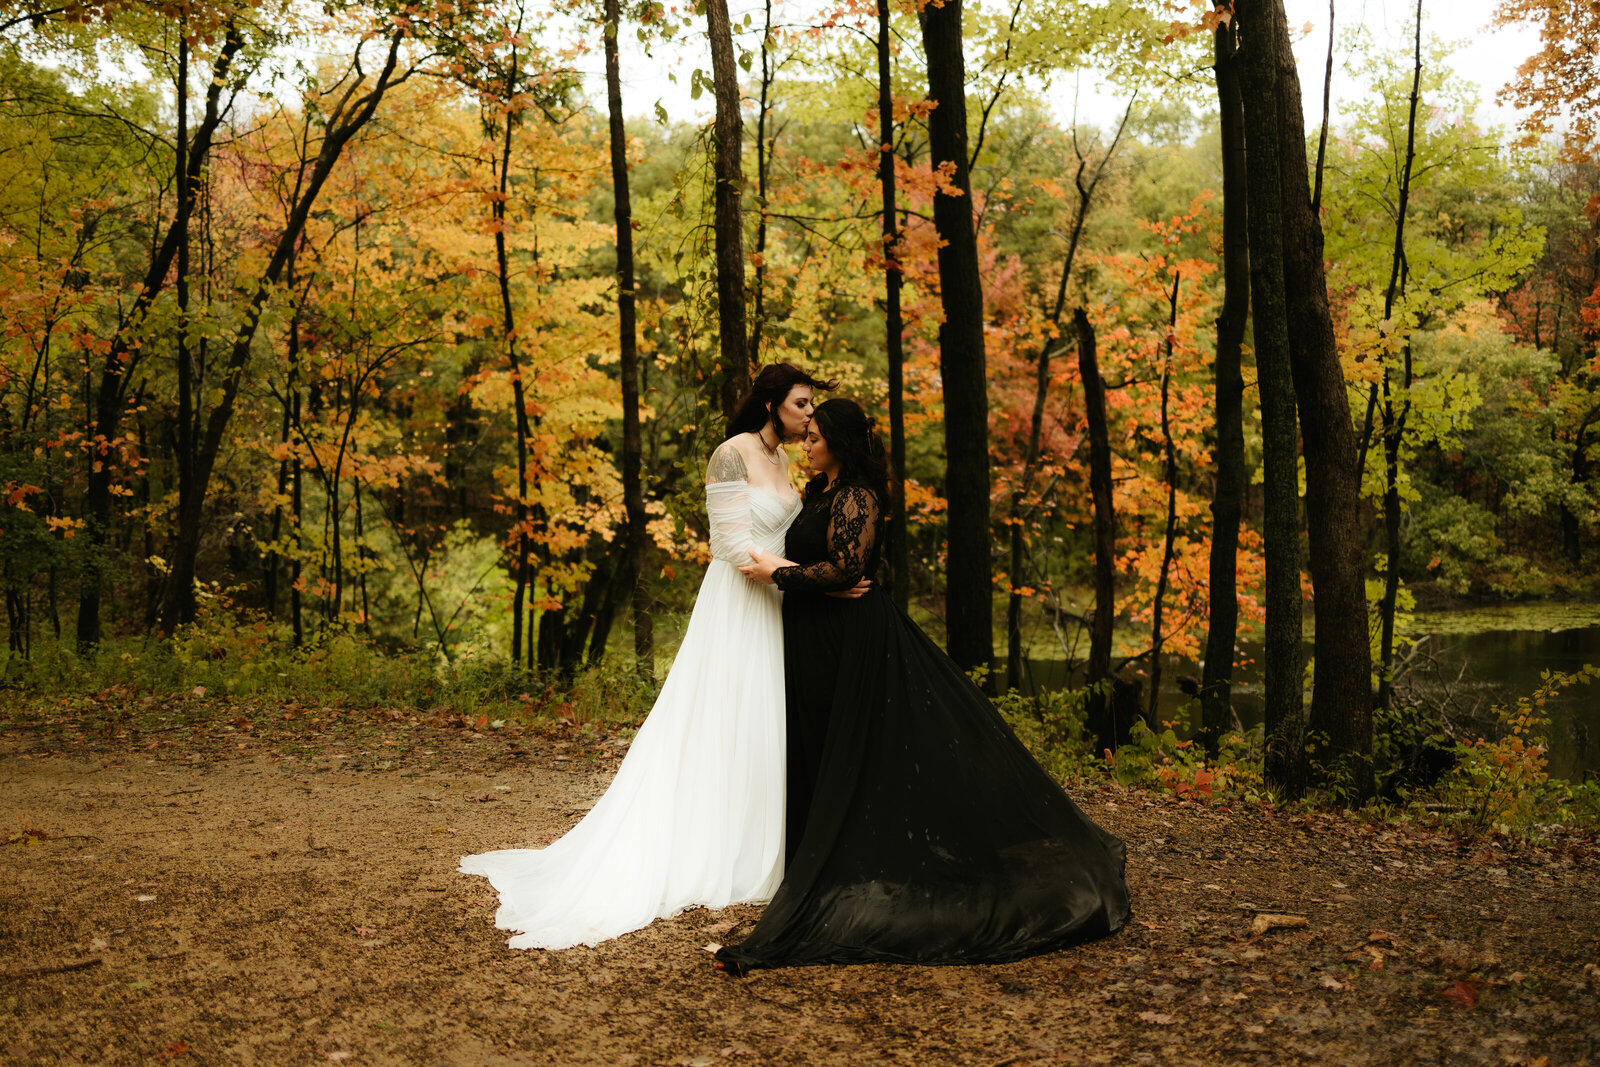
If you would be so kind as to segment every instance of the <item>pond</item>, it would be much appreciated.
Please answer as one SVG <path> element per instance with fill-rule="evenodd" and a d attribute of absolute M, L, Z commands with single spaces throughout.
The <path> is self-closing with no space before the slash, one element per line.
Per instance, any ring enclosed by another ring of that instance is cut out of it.
<path fill-rule="evenodd" d="M 1600 664 L 1600 604 L 1518 604 L 1416 614 L 1406 633 L 1416 643 L 1415 667 L 1407 681 L 1423 697 L 1436 700 L 1448 694 L 1456 706 L 1486 714 L 1494 705 L 1508 705 L 1537 688 L 1542 671 L 1572 672 L 1586 664 Z M 1576 780 L 1600 775 L 1600 683 L 1565 690 L 1550 700 L 1549 770 L 1553 776 Z M 1182 678 L 1198 679 L 1200 665 L 1184 657 L 1165 656 L 1157 716 L 1162 720 L 1180 719 L 1190 698 L 1180 689 Z M 1262 719 L 1262 693 L 1258 668 L 1260 645 L 1246 642 L 1241 647 L 1253 664 L 1237 672 L 1233 706 L 1243 725 L 1257 725 Z M 1029 663 L 1034 687 L 1055 688 L 1069 683 L 1064 662 L 1035 659 Z"/>

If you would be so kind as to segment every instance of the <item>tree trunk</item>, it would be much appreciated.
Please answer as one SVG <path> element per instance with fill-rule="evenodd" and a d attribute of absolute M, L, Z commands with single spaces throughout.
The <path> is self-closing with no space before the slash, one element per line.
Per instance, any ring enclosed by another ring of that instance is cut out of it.
<path fill-rule="evenodd" d="M 1011 498 L 1009 514 L 1010 536 L 1010 590 L 1007 607 L 1007 688 L 1016 689 L 1021 687 L 1024 660 L 1021 642 L 1022 594 L 1017 590 L 1022 581 L 1025 547 L 1025 501 L 1042 455 L 1043 420 L 1050 381 L 1050 363 L 1058 342 L 1059 331 L 1077 251 L 1095 190 L 1104 174 L 1130 118 L 1132 109 L 1131 102 L 1091 179 L 1085 181 L 1089 159 L 1079 151 L 1074 181 L 1078 202 L 1060 277 L 1056 299 L 1048 320 L 1051 328 L 1041 346 L 1035 370 L 1035 392 L 1022 476 Z"/>
<path fill-rule="evenodd" d="M 190 254 L 189 223 L 194 203 L 194 185 L 188 173 L 188 73 L 189 59 L 186 18 L 180 18 L 177 88 L 177 135 L 175 139 L 177 194 L 174 228 L 177 232 L 176 269 L 175 283 L 178 312 L 177 337 L 177 390 L 178 396 L 176 466 L 178 489 L 178 512 L 182 514 L 193 491 L 192 479 L 194 434 L 193 368 L 188 335 Z M 193 623 L 193 596 L 187 599 L 189 610 L 181 622 Z"/>
<path fill-rule="evenodd" d="M 1148 717 L 1151 722 L 1157 721 L 1157 709 L 1161 675 L 1163 607 L 1175 548 L 1177 456 L 1171 430 L 1169 410 L 1172 352 L 1177 315 L 1180 278 L 1175 275 L 1170 301 L 1170 313 L 1165 356 L 1160 382 L 1160 422 L 1164 445 L 1164 477 L 1167 493 L 1167 509 L 1162 560 L 1153 603 Z"/>
<path fill-rule="evenodd" d="M 642 484 L 642 445 L 639 404 L 639 361 L 636 335 L 635 282 L 630 191 L 620 79 L 620 65 L 616 35 L 620 32 L 620 0 L 605 0 L 605 47 L 611 164 L 615 202 L 620 364 L 623 434 L 621 471 L 626 519 L 627 563 L 620 568 L 622 589 L 631 600 L 636 669 L 647 676 L 654 676 L 653 621 L 644 593 L 649 536 Z"/>
<path fill-rule="evenodd" d="M 511 663 L 517 663 L 522 651 L 523 607 L 528 585 L 530 540 L 528 529 L 528 450 L 531 434 L 525 385 L 517 349 L 515 311 L 510 289 L 509 255 L 506 238 L 505 207 L 509 194 L 509 169 L 519 111 L 513 108 L 506 112 L 498 162 L 497 194 L 491 207 L 494 226 L 498 289 L 502 314 L 502 336 L 512 382 L 516 439 L 517 481 L 515 552 L 513 566 L 516 582 L 512 611 Z M 504 91 L 509 101 L 518 92 L 519 52 L 514 45 Z"/>
<path fill-rule="evenodd" d="M 303 517 L 303 461 L 297 449 L 291 461 L 291 505 L 295 544 L 295 552 L 291 562 L 290 611 L 294 647 L 298 649 L 304 646 L 302 582 L 304 550 Z M 301 425 L 301 396 L 298 381 L 298 345 L 296 341 L 295 383 L 291 393 L 292 414 L 291 419 L 297 432 Z"/>
<path fill-rule="evenodd" d="M 940 364 L 945 410 L 947 529 L 947 578 L 946 611 L 948 652 L 961 668 L 991 667 L 993 652 L 988 408 L 982 295 L 968 163 L 961 0 L 948 0 L 941 6 L 923 8 L 920 17 L 928 73 L 929 97 L 936 104 L 928 119 L 932 167 L 950 167 L 953 192 L 935 195 L 933 215 L 941 243 L 938 256 L 943 323 L 940 329 Z"/>
<path fill-rule="evenodd" d="M 562 604 L 539 612 L 537 631 L 537 668 L 553 675 L 563 671 L 562 652 L 565 644 L 566 622 L 566 605 Z"/>
<path fill-rule="evenodd" d="M 628 545 L 619 541 L 608 543 L 590 543 L 587 554 L 592 566 L 576 616 L 567 625 L 561 654 L 562 674 L 570 678 L 585 661 L 586 645 L 588 650 L 587 661 L 592 664 L 600 662 L 608 636 L 613 603 L 621 586 L 614 580 L 627 566 Z M 606 622 L 603 629 L 600 624 L 603 618 Z"/>
<path fill-rule="evenodd" d="M 1311 210 L 1300 88 L 1282 0 L 1271 0 L 1260 8 L 1270 14 L 1271 39 L 1260 40 L 1274 64 L 1283 214 L 1284 275 L 1289 333 L 1296 340 L 1289 360 L 1304 447 L 1309 560 L 1315 607 L 1315 668 L 1309 730 L 1320 746 L 1319 764 L 1348 784 L 1357 800 L 1373 795 L 1371 658 L 1360 515 L 1360 481 L 1348 395 L 1329 310 L 1320 221 Z"/>
<path fill-rule="evenodd" d="M 1592 465 L 1588 455 L 1589 439 L 1589 430 L 1596 422 L 1600 422 L 1600 405 L 1589 411 L 1581 423 L 1575 436 L 1570 469 L 1569 484 L 1580 487 L 1588 480 Z M 1563 539 L 1563 551 L 1569 564 L 1576 568 L 1581 568 L 1583 547 L 1580 520 L 1567 504 L 1563 503 L 1561 507 L 1561 519 Z"/>
<path fill-rule="evenodd" d="M 772 61 L 770 46 L 772 42 L 772 0 L 764 0 L 765 19 L 760 53 L 761 74 L 756 133 L 756 151 L 759 207 L 755 245 L 752 320 L 747 360 L 751 366 L 760 366 L 763 335 L 766 322 L 766 258 L 769 222 L 769 176 L 772 154 L 775 150 L 776 134 L 769 140 L 767 133 L 771 92 L 776 76 L 776 66 Z"/>
<path fill-rule="evenodd" d="M 1404 340 L 1403 400 L 1397 405 L 1392 395 L 1391 370 L 1386 352 L 1383 358 L 1383 376 L 1381 381 L 1385 470 L 1384 516 L 1385 548 L 1384 589 L 1379 607 L 1380 617 L 1379 680 L 1376 702 L 1379 707 L 1392 708 L 1396 610 L 1399 590 L 1400 529 L 1402 505 L 1398 483 L 1401 452 L 1410 403 L 1411 369 L 1411 345 L 1409 335 Z M 1405 250 L 1405 229 L 1415 151 L 1415 135 L 1422 66 L 1420 49 L 1421 33 L 1419 6 L 1416 30 L 1413 81 L 1410 93 L 1406 148 L 1399 180 L 1390 276 L 1384 310 L 1385 322 L 1393 322 L 1396 301 L 1405 295 L 1409 273 Z M 1358 452 L 1358 472 L 1365 453 Z"/>
<path fill-rule="evenodd" d="M 1244 455 L 1242 347 L 1249 307 L 1250 264 L 1246 208 L 1247 182 L 1242 105 L 1237 67 L 1236 27 L 1231 20 L 1215 28 L 1215 71 L 1220 109 L 1223 170 L 1223 245 L 1224 297 L 1218 320 L 1214 371 L 1216 415 L 1215 487 L 1212 505 L 1211 549 L 1208 572 L 1209 620 L 1201 682 L 1202 738 L 1209 752 L 1216 755 L 1221 737 L 1232 722 L 1231 686 L 1237 636 L 1237 551 L 1247 474 Z"/>
<path fill-rule="evenodd" d="M 1115 564 L 1115 521 L 1111 460 L 1104 383 L 1099 372 L 1095 332 L 1083 308 L 1074 310 L 1079 366 L 1085 399 L 1086 431 L 1089 439 L 1091 488 L 1095 553 L 1095 606 L 1091 624 L 1091 643 L 1086 682 L 1090 689 L 1088 725 L 1096 740 L 1096 751 L 1114 751 L 1119 743 L 1112 710 L 1110 667 L 1115 614 L 1114 568 Z"/>
<path fill-rule="evenodd" d="M 876 42 L 880 131 L 878 169 L 882 210 L 881 227 L 884 259 L 885 329 L 890 440 L 890 483 L 894 520 L 889 527 L 888 561 L 891 574 L 891 594 L 895 604 L 905 611 L 909 600 L 909 530 L 905 508 L 905 455 L 903 321 L 901 303 L 903 281 L 896 210 L 896 186 L 889 0 L 877 0 L 878 33 Z"/>
<path fill-rule="evenodd" d="M 98 451 L 87 475 L 83 509 L 88 543 L 84 554 L 77 623 L 77 645 L 81 652 L 91 650 L 101 640 L 102 573 L 110 524 L 115 457 L 108 444 L 116 438 L 124 408 L 125 390 L 142 353 L 137 338 L 149 310 L 163 290 L 186 231 L 187 219 L 175 219 L 157 248 L 137 296 L 106 355 L 95 392 L 93 433 L 96 440 L 107 443 Z M 200 175 L 222 117 L 220 99 L 237 53 L 243 46 L 243 39 L 231 22 L 226 26 L 224 44 L 212 66 L 212 79 L 206 95 L 206 111 L 187 148 L 185 158 L 190 189 Z M 193 573 L 190 567 L 188 596 L 192 604 Z M 182 551 L 183 524 L 180 517 L 178 548 Z M 175 573 L 169 577 L 169 597 L 171 584 L 181 577 Z"/>
<path fill-rule="evenodd" d="M 280 442 L 285 454 L 279 463 L 276 484 L 276 494 L 271 521 L 269 543 L 274 547 L 263 555 L 264 577 L 263 599 L 267 616 L 277 618 L 279 576 L 283 554 L 279 546 L 282 530 L 284 510 L 283 499 L 289 488 L 291 456 L 295 449 L 293 438 L 293 399 L 298 390 L 298 352 L 299 308 L 298 302 L 288 324 L 287 348 L 289 367 L 282 407 Z M 294 290 L 293 267 L 291 263 L 288 273 L 288 288 Z"/>
<path fill-rule="evenodd" d="M 744 301 L 744 269 L 742 223 L 742 124 L 737 66 L 734 54 L 727 0 L 707 0 L 706 9 L 716 110 L 714 127 L 716 156 L 715 163 L 714 227 L 723 410 L 730 420 L 751 383 Z"/>
<path fill-rule="evenodd" d="M 1302 655 L 1297 442 L 1295 383 L 1292 378 L 1284 254 L 1284 172 L 1280 156 L 1282 75 L 1275 53 L 1274 12 L 1280 0 L 1243 0 L 1238 6 L 1241 41 L 1239 68 L 1248 164 L 1248 223 L 1254 332 L 1263 439 L 1266 630 L 1264 664 L 1268 781 L 1293 798 L 1304 793 Z"/>
<path fill-rule="evenodd" d="M 370 90 L 360 97 L 356 95 L 365 78 L 357 78 L 328 117 L 326 135 L 297 198 L 291 202 L 289 216 L 254 291 L 243 310 L 242 319 L 232 339 L 219 400 L 206 419 L 204 435 L 195 454 L 191 500 L 180 510 L 178 531 L 162 619 L 162 628 L 169 633 L 183 618 L 193 618 L 193 590 L 204 503 L 214 465 L 222 447 L 265 306 L 291 260 L 313 205 L 349 141 L 369 122 L 392 84 L 405 31 L 397 30 L 387 39 L 385 61 Z"/>

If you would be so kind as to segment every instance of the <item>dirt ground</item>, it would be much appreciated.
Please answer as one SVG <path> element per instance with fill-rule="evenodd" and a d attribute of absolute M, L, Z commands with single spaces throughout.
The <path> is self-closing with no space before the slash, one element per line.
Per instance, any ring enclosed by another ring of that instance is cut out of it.
<path fill-rule="evenodd" d="M 459 855 L 500 847 L 540 845 L 573 824 L 603 791 L 626 742 L 575 731 L 313 714 L 290 706 L 187 714 L 180 726 L 94 708 L 12 713 L 0 723 L 0 1058 L 16 1063 L 463 1064 L 848 1064 L 892 1060 L 921 1064 L 1586 1064 L 1600 1061 L 1600 855 L 1589 840 L 1533 849 L 1421 828 L 1267 812 L 1233 812 L 1114 786 L 1079 796 L 1087 812 L 1128 841 L 1135 919 L 1121 934 L 1094 944 L 1005 966 L 806 968 L 729 979 L 714 971 L 704 946 L 738 939 L 758 910 L 694 911 L 590 950 L 512 952 L 492 925 L 494 898 L 484 881 L 453 873 Z M 1263 912 L 1304 917 L 1305 925 L 1256 930 Z"/>

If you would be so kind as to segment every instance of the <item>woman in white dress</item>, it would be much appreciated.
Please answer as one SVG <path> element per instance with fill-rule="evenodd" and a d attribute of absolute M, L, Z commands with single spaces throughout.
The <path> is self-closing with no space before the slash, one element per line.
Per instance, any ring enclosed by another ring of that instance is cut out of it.
<path fill-rule="evenodd" d="M 738 571 L 753 549 L 782 554 L 786 529 L 800 511 L 801 501 L 791 485 L 782 440 L 804 436 L 815 390 L 833 388 L 788 362 L 764 367 L 707 465 L 706 492 L 712 556 L 685 634 L 662 690 L 606 793 L 577 825 L 547 848 L 500 850 L 462 858 L 459 872 L 487 877 L 501 897 L 495 926 L 515 933 L 510 948 L 562 948 L 608 940 L 698 905 L 714 908 L 769 900 L 784 875 L 785 685 L 780 592 L 749 580 Z"/>

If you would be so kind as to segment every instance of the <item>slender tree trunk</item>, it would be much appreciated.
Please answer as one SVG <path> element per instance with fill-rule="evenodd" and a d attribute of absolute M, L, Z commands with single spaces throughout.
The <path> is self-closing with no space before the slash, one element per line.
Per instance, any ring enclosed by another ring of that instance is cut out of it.
<path fill-rule="evenodd" d="M 948 0 L 941 6 L 924 8 L 919 15 L 927 62 L 929 97 L 936 104 L 928 119 L 932 167 L 951 167 L 952 192 L 934 196 L 934 221 L 941 241 L 938 256 L 943 323 L 940 328 L 940 364 L 945 410 L 947 528 L 948 532 L 946 614 L 949 655 L 964 669 L 991 666 L 993 655 L 988 405 L 982 295 L 968 161 L 961 1 Z"/>
<path fill-rule="evenodd" d="M 727 0 L 705 0 L 716 103 L 714 224 L 723 409 L 729 419 L 749 387 L 751 378 L 744 304 L 744 267 L 742 221 L 742 124 L 737 66 L 734 54 Z"/>
<path fill-rule="evenodd" d="M 1164 444 L 1164 476 L 1167 492 L 1167 509 L 1162 560 L 1153 605 L 1148 717 L 1152 722 L 1157 721 L 1157 710 L 1161 676 L 1161 657 L 1163 650 L 1163 608 L 1175 548 L 1177 456 L 1170 425 L 1169 406 L 1172 354 L 1177 314 L 1180 278 L 1175 275 L 1170 301 L 1170 313 L 1165 358 L 1160 381 L 1161 408 L 1160 421 Z"/>
<path fill-rule="evenodd" d="M 1334 67 L 1335 38 L 1334 33 L 1335 11 L 1334 0 L 1329 0 L 1328 44 L 1324 73 L 1322 119 L 1319 132 L 1311 206 L 1313 215 L 1320 214 L 1321 199 L 1329 126 L 1331 95 L 1331 84 Z"/>
<path fill-rule="evenodd" d="M 584 649 L 588 648 L 588 663 L 600 662 L 609 631 L 611 611 L 619 586 L 615 579 L 627 566 L 628 547 L 624 541 L 618 540 L 611 543 L 590 543 L 586 556 L 592 567 L 576 615 L 565 628 L 561 658 L 563 675 L 571 677 L 586 660 Z M 604 630 L 600 625 L 603 616 L 606 624 Z"/>
<path fill-rule="evenodd" d="M 1089 729 L 1096 736 L 1096 751 L 1115 751 L 1119 738 L 1112 715 L 1110 664 L 1115 615 L 1115 521 L 1111 458 L 1104 383 L 1099 372 L 1095 331 L 1082 307 L 1074 310 L 1074 323 L 1077 340 L 1079 368 L 1085 396 L 1086 429 L 1089 440 L 1091 489 L 1095 551 L 1095 606 L 1091 624 L 1091 642 L 1086 681 L 1091 690 L 1088 718 Z"/>
<path fill-rule="evenodd" d="M 1224 297 L 1218 320 L 1214 371 L 1216 415 L 1215 489 L 1212 504 L 1211 551 L 1208 570 L 1209 621 L 1201 683 L 1202 739 L 1213 756 L 1232 719 L 1232 676 L 1237 636 L 1237 552 L 1247 474 L 1244 454 L 1242 348 L 1249 307 L 1250 264 L 1247 221 L 1247 179 L 1242 104 L 1237 67 L 1236 26 L 1232 20 L 1215 28 L 1215 71 L 1220 109 L 1224 190 L 1223 229 Z"/>
<path fill-rule="evenodd" d="M 358 566 L 357 583 L 361 607 L 361 630 L 370 636 L 372 629 L 367 577 L 371 555 L 365 540 L 363 497 L 361 479 L 358 468 L 352 473 L 354 514 L 355 553 Z"/>
<path fill-rule="evenodd" d="M 1309 533 L 1309 565 L 1315 604 L 1315 671 L 1309 728 L 1320 764 L 1361 798 L 1372 795 L 1371 657 L 1365 584 L 1364 546 L 1360 524 L 1360 482 L 1349 401 L 1328 305 L 1320 220 L 1312 213 L 1299 81 L 1282 0 L 1252 0 L 1251 10 L 1268 12 L 1271 38 L 1257 38 L 1274 65 L 1283 220 L 1283 259 L 1289 333 L 1295 340 L 1290 362 L 1303 442 L 1306 476 L 1305 508 Z M 1244 33 L 1255 33 L 1246 20 Z"/>
<path fill-rule="evenodd" d="M 297 297 L 290 315 L 285 342 L 288 360 L 288 371 L 283 399 L 280 439 L 285 454 L 279 465 L 270 537 L 273 550 L 265 554 L 264 598 L 269 616 L 276 618 L 279 598 L 279 581 L 284 553 L 279 546 L 284 516 L 283 499 L 289 491 L 297 447 L 298 426 L 295 419 L 300 386 L 300 368 L 299 363 L 301 298 Z M 295 262 L 292 258 L 285 271 L 286 285 L 290 292 L 296 292 Z M 296 541 L 300 534 L 296 525 Z M 298 523 L 297 512 L 293 520 Z"/>
<path fill-rule="evenodd" d="M 18 657 L 26 660 L 26 610 L 22 594 L 15 588 L 8 587 L 5 592 L 8 626 L 8 651 Z"/>
<path fill-rule="evenodd" d="M 1276 62 L 1272 11 L 1280 0 L 1241 0 L 1237 8 L 1240 21 L 1240 76 L 1248 166 L 1248 217 L 1254 333 L 1263 438 L 1266 625 L 1264 661 L 1268 781 L 1292 797 L 1304 791 L 1302 652 L 1296 398 L 1292 375 L 1284 255 L 1284 177 L 1281 157 L 1280 70 Z"/>
<path fill-rule="evenodd" d="M 909 530 L 905 508 L 905 472 L 906 450 L 904 408 L 904 327 L 901 303 L 903 281 L 898 220 L 896 213 L 897 190 L 894 145 L 895 132 L 890 41 L 891 27 L 889 0 L 877 0 L 878 33 L 876 42 L 880 131 L 878 167 L 882 211 L 881 226 L 884 258 L 885 326 L 889 412 L 892 509 L 895 519 L 889 526 L 888 560 L 891 573 L 891 596 L 903 611 L 909 603 Z"/>
<path fill-rule="evenodd" d="M 1590 428 L 1600 421 L 1600 405 L 1588 411 L 1575 436 L 1570 468 L 1569 485 L 1580 486 L 1587 482 L 1592 466 L 1588 453 Z M 1578 516 L 1564 502 L 1560 510 L 1563 536 L 1563 551 L 1569 564 L 1576 568 L 1581 567 L 1583 555 L 1582 531 Z"/>
<path fill-rule="evenodd" d="M 91 649 L 100 642 L 103 569 L 110 526 L 115 455 L 109 444 L 117 435 L 124 408 L 125 391 L 142 353 L 137 341 L 148 312 L 166 285 L 181 243 L 187 237 L 186 217 L 169 226 L 151 261 L 139 293 L 106 354 L 94 393 L 91 415 L 93 437 L 100 443 L 87 475 L 83 510 L 86 523 L 86 538 L 77 623 L 77 643 L 81 652 Z M 231 22 L 226 26 L 223 46 L 212 66 L 212 79 L 206 95 L 205 115 L 186 148 L 185 161 L 191 190 L 209 156 L 212 139 L 222 119 L 220 100 L 235 58 L 244 41 Z M 186 553 L 181 508 L 176 557 Z M 168 589 L 185 577 L 178 573 L 180 560 L 175 559 Z M 193 566 L 189 566 L 187 595 L 192 604 Z"/>
<path fill-rule="evenodd" d="M 615 203 L 621 392 L 623 413 L 622 474 L 627 543 L 626 564 L 620 568 L 621 584 L 632 604 L 636 669 L 647 676 L 654 676 L 653 621 L 645 595 L 645 577 L 649 539 L 642 483 L 642 449 L 635 294 L 635 272 L 633 252 L 631 202 L 620 79 L 620 65 L 616 35 L 620 32 L 620 0 L 605 0 L 606 33 L 605 44 L 611 163 Z"/>
<path fill-rule="evenodd" d="M 291 503 L 295 550 L 291 560 L 290 611 L 294 648 L 302 648 L 304 643 L 303 604 L 303 563 L 305 552 L 303 517 L 303 462 L 298 448 L 293 454 L 291 462 Z M 301 397 L 298 379 L 298 335 L 296 330 L 295 353 L 295 383 L 291 393 L 292 414 L 291 418 L 297 438 L 301 428 Z"/>
<path fill-rule="evenodd" d="M 509 169 L 520 108 L 512 104 L 504 115 L 498 166 L 497 194 L 492 203 L 498 286 L 502 315 L 502 336 L 512 381 L 516 438 L 517 482 L 515 553 L 513 565 L 516 581 L 512 610 L 511 662 L 517 663 L 522 652 L 524 599 L 528 592 L 530 542 L 528 531 L 528 451 L 531 434 L 525 385 L 517 349 L 515 309 L 511 293 L 505 207 L 509 194 Z M 504 91 L 509 105 L 518 91 L 519 51 L 513 46 L 510 67 Z"/>
<path fill-rule="evenodd" d="M 1397 405 L 1391 393 L 1392 370 L 1385 354 L 1381 384 L 1385 473 L 1385 490 L 1383 499 L 1386 559 L 1384 573 L 1384 589 L 1380 603 L 1379 683 L 1376 704 L 1383 708 L 1392 707 L 1396 613 L 1400 580 L 1399 565 L 1402 504 L 1398 484 L 1401 453 L 1410 404 L 1411 366 L 1411 345 L 1408 333 L 1404 341 L 1403 400 Z M 1410 95 L 1406 147 L 1399 182 L 1391 263 L 1391 275 L 1386 294 L 1384 320 L 1392 323 L 1397 300 L 1404 300 L 1409 274 L 1405 249 L 1405 231 L 1415 152 L 1416 120 L 1420 97 L 1421 55 L 1420 0 L 1415 35 L 1413 82 Z"/>
<path fill-rule="evenodd" d="M 768 232 L 769 174 L 776 136 L 769 142 L 768 129 L 771 89 L 776 77 L 776 67 L 772 60 L 770 49 L 772 30 L 772 1 L 764 0 L 765 19 L 760 53 L 761 73 L 756 136 L 756 151 L 759 207 L 755 246 L 752 320 L 747 360 L 753 368 L 761 365 L 761 350 L 766 317 L 766 257 Z"/>
<path fill-rule="evenodd" d="M 188 335 L 190 294 L 189 289 L 190 259 L 189 221 L 193 211 L 193 183 L 188 173 L 188 73 L 189 59 L 186 18 L 181 17 L 177 82 L 177 135 L 175 139 L 177 198 L 174 226 L 178 233 L 175 286 L 178 309 L 177 352 L 177 388 L 178 396 L 176 466 L 178 489 L 179 514 L 183 513 L 193 492 L 193 460 L 195 423 L 193 395 L 193 368 Z M 187 624 L 194 622 L 193 599 L 191 595 L 186 601 L 189 609 L 179 622 Z"/>
<path fill-rule="evenodd" d="M 327 494 L 325 528 L 327 532 L 324 544 L 331 543 L 333 576 L 332 595 L 325 602 L 324 612 L 325 620 L 331 625 L 336 623 L 342 613 L 345 579 L 342 530 L 342 485 L 344 457 L 356 415 L 354 394 L 352 392 L 350 413 L 347 417 L 331 472 L 327 472 L 326 483 Z M 344 390 L 336 382 L 334 408 L 336 413 Z"/>
<path fill-rule="evenodd" d="M 1007 688 L 1020 689 L 1023 672 L 1023 655 L 1021 633 L 1022 596 L 1019 591 L 1025 559 L 1025 504 L 1042 455 L 1043 420 L 1050 382 L 1050 365 L 1058 337 L 1076 254 L 1096 189 L 1119 143 L 1132 112 L 1131 102 L 1092 177 L 1086 181 L 1089 160 L 1078 147 L 1076 136 L 1073 141 L 1078 160 L 1074 181 L 1078 202 L 1063 264 L 1056 299 L 1047 321 L 1050 327 L 1046 340 L 1042 343 L 1036 365 L 1034 401 L 1022 476 L 1010 502 L 1010 590 L 1007 608 Z"/>
<path fill-rule="evenodd" d="M 284 396 L 280 429 L 280 445 L 285 449 L 284 458 L 279 462 L 276 483 L 276 493 L 270 526 L 269 543 L 274 547 L 263 555 L 263 599 L 268 617 L 277 618 L 278 588 L 282 552 L 279 547 L 284 515 L 283 499 L 289 487 L 292 420 L 292 396 L 298 385 L 294 371 L 295 344 L 291 341 L 289 345 L 291 368 Z M 292 336 L 298 330 L 298 315 L 290 317 L 289 331 Z"/>

